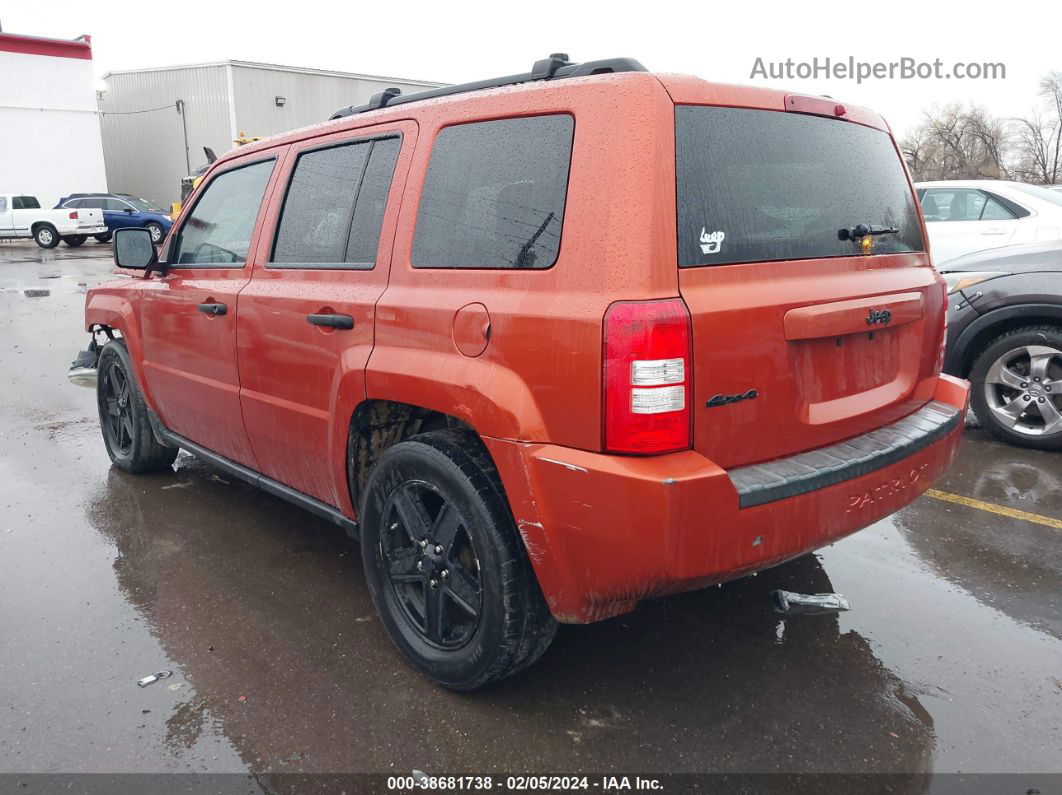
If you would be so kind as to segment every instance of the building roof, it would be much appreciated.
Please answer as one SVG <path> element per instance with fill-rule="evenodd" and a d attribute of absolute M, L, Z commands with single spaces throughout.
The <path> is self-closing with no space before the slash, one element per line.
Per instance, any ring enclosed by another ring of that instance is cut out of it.
<path fill-rule="evenodd" d="M 106 80 L 113 75 L 132 74 L 189 69 L 228 66 L 235 66 L 272 71 L 282 71 L 308 74 L 385 82 L 397 85 L 442 86 L 446 84 L 436 82 L 339 71 L 236 60 L 226 60 L 222 61 L 175 65 L 126 70 L 118 70 L 106 72 L 101 79 Z"/>
<path fill-rule="evenodd" d="M 91 36 L 84 35 L 74 40 L 57 39 L 0 32 L 0 51 L 22 54 L 92 60 Z"/>

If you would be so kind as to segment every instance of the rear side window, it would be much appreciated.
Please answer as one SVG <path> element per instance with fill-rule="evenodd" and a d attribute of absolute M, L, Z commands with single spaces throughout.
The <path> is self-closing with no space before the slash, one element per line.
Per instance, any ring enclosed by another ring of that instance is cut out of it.
<path fill-rule="evenodd" d="M 975 189 L 927 189 L 923 195 L 921 202 L 924 217 L 927 222 L 961 222 L 991 220 L 1009 220 L 1015 218 L 1015 214 L 988 193 Z"/>
<path fill-rule="evenodd" d="M 797 113 L 716 107 L 680 106 L 676 110 L 677 186 L 679 265 L 687 266 L 858 255 L 860 249 L 852 241 L 839 239 L 839 231 L 861 225 L 896 228 L 898 233 L 875 236 L 873 254 L 925 250 L 914 198 L 895 147 L 888 133 L 858 124 Z"/>
<path fill-rule="evenodd" d="M 419 205 L 411 264 L 423 268 L 549 268 L 558 257 L 575 123 L 569 114 L 557 114 L 455 125 L 441 130 L 435 141 Z"/>
<path fill-rule="evenodd" d="M 37 199 L 31 196 L 14 196 L 12 199 L 12 209 L 39 209 L 40 205 Z"/>
<path fill-rule="evenodd" d="M 265 189 L 276 161 L 271 159 L 227 171 L 217 176 L 208 183 L 182 227 L 173 248 L 172 264 L 180 266 L 224 267 L 245 262 Z"/>
<path fill-rule="evenodd" d="M 384 210 L 400 145 L 398 136 L 382 139 L 357 141 L 301 154 L 295 164 L 278 227 L 272 260 L 274 265 L 294 267 L 371 267 L 375 262 Z"/>

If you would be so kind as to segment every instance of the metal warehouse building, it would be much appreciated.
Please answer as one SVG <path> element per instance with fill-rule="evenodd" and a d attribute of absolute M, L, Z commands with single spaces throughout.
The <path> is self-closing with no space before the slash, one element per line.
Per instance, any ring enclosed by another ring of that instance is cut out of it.
<path fill-rule="evenodd" d="M 218 156 L 234 147 L 237 137 L 264 137 L 323 121 L 341 107 L 365 102 L 373 95 L 392 85 L 408 93 L 442 85 L 430 82 L 237 61 L 105 73 L 106 90 L 98 95 L 108 187 L 113 191 L 130 193 L 166 203 L 180 198 L 180 179 L 207 162 L 202 147 L 211 147 Z"/>

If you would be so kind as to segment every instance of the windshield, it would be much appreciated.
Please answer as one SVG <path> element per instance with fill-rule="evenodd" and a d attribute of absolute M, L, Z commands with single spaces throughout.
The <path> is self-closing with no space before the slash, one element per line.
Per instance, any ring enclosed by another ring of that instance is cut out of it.
<path fill-rule="evenodd" d="M 135 197 L 123 196 L 122 199 L 130 204 L 137 210 L 141 212 L 147 212 L 164 213 L 164 211 L 157 202 L 153 202 L 142 198 Z"/>
<path fill-rule="evenodd" d="M 873 231 L 873 254 L 919 251 L 925 250 L 918 213 L 907 178 L 890 136 L 883 131 L 848 122 L 795 113 L 719 107 L 681 106 L 676 108 L 677 185 L 679 265 L 696 266 L 759 261 L 847 256 L 860 253 L 858 242 L 840 237 L 861 224 Z"/>
<path fill-rule="evenodd" d="M 1040 186 L 1022 183 L 1013 183 L 1012 186 L 1017 190 L 1056 205 L 1062 206 L 1062 193 L 1055 190 L 1051 190 Z"/>

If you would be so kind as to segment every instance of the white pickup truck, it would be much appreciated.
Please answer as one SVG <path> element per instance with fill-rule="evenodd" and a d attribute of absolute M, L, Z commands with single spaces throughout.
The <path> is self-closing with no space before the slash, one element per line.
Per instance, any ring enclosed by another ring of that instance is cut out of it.
<path fill-rule="evenodd" d="M 108 232 L 101 209 L 42 209 L 36 197 L 24 195 L 0 193 L 0 239 L 31 238 L 42 248 L 54 248 L 61 240 L 70 246 L 81 246 L 89 236 Z"/>

